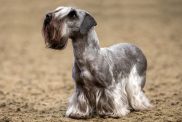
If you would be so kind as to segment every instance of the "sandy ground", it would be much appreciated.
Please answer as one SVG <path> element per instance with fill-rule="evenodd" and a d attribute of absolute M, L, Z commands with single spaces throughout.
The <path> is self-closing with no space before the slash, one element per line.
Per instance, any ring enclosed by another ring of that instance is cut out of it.
<path fill-rule="evenodd" d="M 100 41 L 101 46 L 108 46 L 116 43 L 127 42 L 138 45 L 144 52 L 148 60 L 148 67 L 147 80 L 145 92 L 155 107 L 149 111 L 133 112 L 124 117 L 117 119 L 108 118 L 106 119 L 95 117 L 87 121 L 137 121 L 144 121 L 148 122 L 153 121 L 182 121 L 182 1 L 178 0 L 155 0 L 146 2 L 145 0 L 128 1 L 110 0 L 67 0 L 63 1 L 55 0 L 54 1 L 48 0 L 1 0 L 0 3 L 0 122 L 27 122 L 40 121 L 44 122 L 57 121 L 79 121 L 64 117 L 69 96 L 72 94 L 74 86 L 71 76 L 72 64 L 73 60 L 72 47 L 70 42 L 65 50 L 61 51 L 57 51 L 46 49 L 43 40 L 41 33 L 42 22 L 44 14 L 49 11 L 60 5 L 69 5 L 78 7 L 90 11 L 97 20 L 98 26 L 96 27 Z"/>

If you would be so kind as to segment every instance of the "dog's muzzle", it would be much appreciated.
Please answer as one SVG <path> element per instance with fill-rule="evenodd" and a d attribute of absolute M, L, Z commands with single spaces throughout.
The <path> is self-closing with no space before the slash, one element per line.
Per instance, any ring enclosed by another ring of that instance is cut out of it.
<path fill-rule="evenodd" d="M 46 47 L 53 49 L 55 49 L 59 50 L 64 49 L 64 46 L 65 48 L 67 43 L 68 37 L 66 36 L 67 37 L 63 36 L 62 35 L 61 30 L 62 28 L 60 20 L 56 19 L 54 15 L 54 13 L 49 13 L 47 14 L 46 15 L 43 23 L 43 27 L 42 30 L 45 41 Z"/>

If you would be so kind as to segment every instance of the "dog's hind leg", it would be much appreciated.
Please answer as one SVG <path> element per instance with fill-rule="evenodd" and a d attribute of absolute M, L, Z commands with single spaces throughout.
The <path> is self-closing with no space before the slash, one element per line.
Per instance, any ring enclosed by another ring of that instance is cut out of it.
<path fill-rule="evenodd" d="M 136 66 L 134 66 L 131 71 L 129 75 L 127 84 L 126 85 L 126 90 L 128 97 L 131 107 L 135 110 L 143 110 L 151 108 L 152 106 L 149 101 L 147 97 L 145 95 L 143 91 L 143 86 L 144 88 L 146 78 L 146 74 L 144 73 L 143 72 L 143 76 L 140 76 L 137 71 Z"/>

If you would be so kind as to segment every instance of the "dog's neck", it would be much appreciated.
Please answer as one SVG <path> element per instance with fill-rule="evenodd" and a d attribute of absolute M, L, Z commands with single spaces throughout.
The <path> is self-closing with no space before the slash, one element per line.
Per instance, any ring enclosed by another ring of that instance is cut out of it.
<path fill-rule="evenodd" d="M 80 61 L 92 60 L 99 55 L 100 48 L 99 43 L 99 41 L 96 33 L 94 28 L 95 27 L 91 28 L 87 34 L 81 36 L 75 37 L 77 38 L 72 39 L 73 50 L 74 54 L 76 60 L 82 62 Z"/>

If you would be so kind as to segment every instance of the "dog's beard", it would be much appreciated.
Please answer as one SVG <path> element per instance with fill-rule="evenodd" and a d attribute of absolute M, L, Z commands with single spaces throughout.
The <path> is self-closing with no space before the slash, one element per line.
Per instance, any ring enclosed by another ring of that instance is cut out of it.
<path fill-rule="evenodd" d="M 65 48 L 67 44 L 68 40 L 68 37 L 67 36 L 62 34 L 63 25 L 62 22 L 61 22 L 57 20 L 52 20 L 49 22 L 48 22 L 45 20 L 44 20 L 42 32 L 43 32 L 43 34 L 46 46 L 49 48 L 56 49 L 60 50 Z"/>

